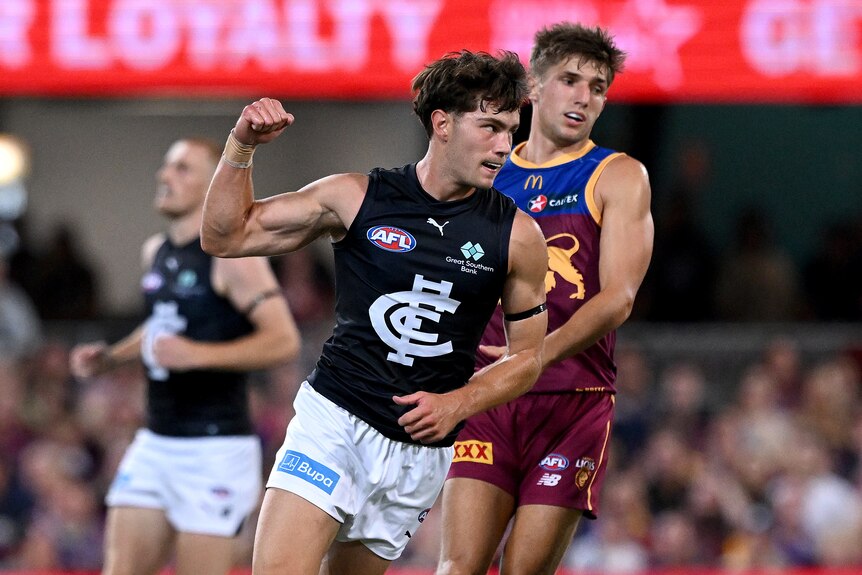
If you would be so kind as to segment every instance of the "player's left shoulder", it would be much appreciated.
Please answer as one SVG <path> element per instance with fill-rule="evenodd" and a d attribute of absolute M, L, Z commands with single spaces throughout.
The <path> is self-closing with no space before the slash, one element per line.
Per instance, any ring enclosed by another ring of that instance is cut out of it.
<path fill-rule="evenodd" d="M 536 220 L 518 208 L 513 223 L 509 249 L 510 253 L 510 262 L 522 259 L 529 261 L 547 261 L 547 246 L 541 229 Z"/>
<path fill-rule="evenodd" d="M 624 153 L 621 153 L 611 158 L 602 174 L 602 178 L 615 180 L 616 179 L 648 182 L 648 173 L 646 167 L 638 160 Z"/>
<path fill-rule="evenodd" d="M 604 203 L 612 201 L 616 198 L 625 198 L 627 202 L 639 198 L 648 202 L 650 195 L 650 186 L 649 177 L 646 167 L 639 161 L 632 157 L 625 154 L 620 154 L 609 161 L 604 170 L 600 175 L 595 188 L 596 203 L 601 207 Z"/>

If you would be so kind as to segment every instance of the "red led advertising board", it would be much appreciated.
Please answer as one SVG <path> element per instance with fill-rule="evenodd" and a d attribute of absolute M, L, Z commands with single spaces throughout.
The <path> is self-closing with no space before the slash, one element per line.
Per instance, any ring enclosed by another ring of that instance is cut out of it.
<path fill-rule="evenodd" d="M 565 19 L 608 28 L 629 56 L 625 71 L 610 90 L 613 100 L 637 102 L 687 102 L 862 103 L 862 0 L 164 0 L 1 0 L 0 5 L 0 96 L 273 96 L 283 98 L 385 99 L 409 97 L 409 81 L 423 64 L 453 50 L 514 50 L 527 62 L 532 35 L 542 26 Z"/>

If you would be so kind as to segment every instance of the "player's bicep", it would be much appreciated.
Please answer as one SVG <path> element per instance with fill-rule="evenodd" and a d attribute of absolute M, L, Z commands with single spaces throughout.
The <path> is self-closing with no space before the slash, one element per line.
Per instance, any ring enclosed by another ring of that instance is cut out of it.
<path fill-rule="evenodd" d="M 262 257 L 246 257 L 234 259 L 214 259 L 213 275 L 212 282 L 217 292 L 227 298 L 237 310 L 248 310 L 261 294 L 280 291 L 280 287 L 267 259 Z"/>
<path fill-rule="evenodd" d="M 248 246 L 253 252 L 273 255 L 299 249 L 321 236 L 329 234 L 337 237 L 348 228 L 359 209 L 367 184 L 367 177 L 359 174 L 338 174 L 318 180 L 297 191 L 278 195 L 255 202 L 249 214 L 248 223 Z"/>
<path fill-rule="evenodd" d="M 527 215 L 519 212 L 514 225 L 510 247 L 510 271 L 501 300 L 502 309 L 507 318 L 506 327 L 510 355 L 525 348 L 540 345 L 547 327 L 547 313 L 543 310 L 546 298 L 544 280 L 548 267 L 547 247 L 538 225 Z"/>
<path fill-rule="evenodd" d="M 624 289 L 636 291 L 645 276 L 652 252 L 654 229 L 650 208 L 651 193 L 646 171 L 640 163 L 627 157 L 625 162 L 612 162 L 598 184 L 606 187 L 602 190 L 603 202 L 599 271 L 602 290 L 617 284 Z"/>
<path fill-rule="evenodd" d="M 213 285 L 217 287 L 218 291 L 230 300 L 234 307 L 245 315 L 258 331 L 271 330 L 281 335 L 295 333 L 296 328 L 280 286 L 267 259 L 258 257 L 249 257 L 234 259 L 215 259 Z"/>

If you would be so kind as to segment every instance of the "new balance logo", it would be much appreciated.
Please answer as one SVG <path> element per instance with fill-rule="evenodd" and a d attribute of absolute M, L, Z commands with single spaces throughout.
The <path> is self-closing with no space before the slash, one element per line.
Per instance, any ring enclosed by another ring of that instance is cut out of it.
<path fill-rule="evenodd" d="M 442 224 L 438 224 L 436 220 L 432 218 L 428 218 L 426 222 L 436 227 L 439 231 L 441 236 L 443 236 L 443 228 L 450 222 L 448 221 L 447 221 L 441 225 Z"/>
<path fill-rule="evenodd" d="M 557 485 L 562 477 L 560 474 L 556 474 L 544 473 L 535 485 L 553 487 Z"/>

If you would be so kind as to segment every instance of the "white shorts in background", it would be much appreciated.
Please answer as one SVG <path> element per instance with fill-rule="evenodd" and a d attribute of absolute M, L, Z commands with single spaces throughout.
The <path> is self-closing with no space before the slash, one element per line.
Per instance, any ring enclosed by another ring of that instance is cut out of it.
<path fill-rule="evenodd" d="M 326 512 L 342 524 L 336 537 L 337 541 L 360 541 L 374 553 L 387 560 L 397 559 L 439 495 L 454 453 L 452 447 L 436 448 L 406 443 L 387 438 L 363 421 L 319 394 L 307 383 L 303 383 L 294 402 L 296 414 L 288 425 L 284 444 L 278 451 L 267 485 L 295 493 Z"/>
<path fill-rule="evenodd" d="M 158 435 L 147 429 L 140 429 L 124 455 L 113 483 L 106 497 L 106 504 L 111 507 L 138 507 L 163 509 L 171 525 L 180 532 L 184 532 L 231 537 L 237 535 L 244 521 L 258 505 L 261 492 L 261 447 L 259 438 L 254 436 L 192 437 L 173 437 Z"/>

